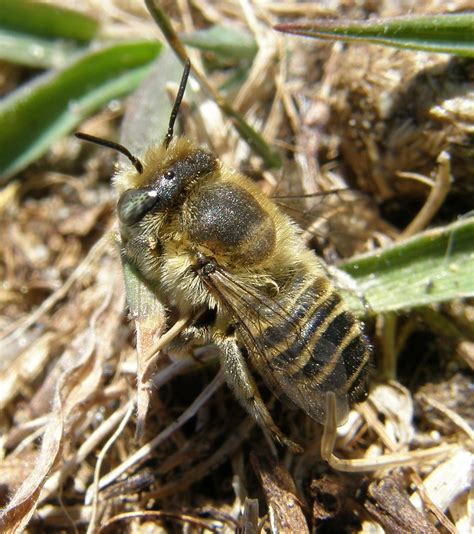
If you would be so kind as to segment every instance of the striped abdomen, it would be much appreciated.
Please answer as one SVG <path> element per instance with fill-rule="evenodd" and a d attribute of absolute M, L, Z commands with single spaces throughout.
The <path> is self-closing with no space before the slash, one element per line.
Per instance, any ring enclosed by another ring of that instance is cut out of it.
<path fill-rule="evenodd" d="M 284 287 L 277 305 L 268 315 L 265 327 L 252 334 L 261 354 L 253 354 L 255 362 L 270 385 L 276 385 L 289 397 L 313 417 L 323 422 L 325 410 L 324 403 L 324 394 L 328 391 L 334 392 L 338 398 L 347 400 L 351 403 L 363 401 L 367 394 L 367 376 L 370 357 L 370 346 L 360 324 L 348 310 L 345 304 L 326 278 L 322 276 L 315 277 L 307 275 L 294 278 L 291 282 Z M 262 369 L 262 354 L 271 370 Z"/>

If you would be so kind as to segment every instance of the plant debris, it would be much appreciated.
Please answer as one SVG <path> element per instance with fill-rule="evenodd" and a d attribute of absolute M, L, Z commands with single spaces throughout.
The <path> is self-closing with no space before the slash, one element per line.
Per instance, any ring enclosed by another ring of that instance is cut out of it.
<path fill-rule="evenodd" d="M 413 458 L 407 466 L 354 475 L 335 471 L 320 459 L 321 427 L 264 390 L 274 418 L 290 437 L 307 448 L 301 457 L 272 444 L 224 386 L 214 346 L 197 347 L 183 359 L 166 353 L 165 324 L 146 323 L 147 346 L 137 347 L 146 358 L 137 362 L 136 332 L 127 312 L 120 259 L 115 243 L 115 195 L 110 182 L 113 170 L 111 155 L 69 139 L 56 142 L 48 154 L 12 179 L 0 191 L 0 277 L 0 427 L 1 431 L 0 492 L 2 532 L 244 532 L 468 532 L 473 520 L 469 494 L 473 444 L 472 382 L 474 331 L 473 303 L 467 299 L 367 321 L 367 332 L 376 350 L 369 401 L 354 408 L 336 438 L 336 455 L 344 460 L 360 459 L 375 465 L 383 453 Z M 183 129 L 214 150 L 222 161 L 251 175 L 272 196 L 305 195 L 300 220 L 306 226 L 305 238 L 328 263 L 396 241 L 424 205 L 438 170 L 440 154 L 447 150 L 450 160 L 451 189 L 423 225 L 451 221 L 474 207 L 472 200 L 473 63 L 443 56 L 360 45 L 343 46 L 276 35 L 271 26 L 285 20 L 299 21 L 308 13 L 299 2 L 162 2 L 177 32 L 189 34 L 218 24 L 241 28 L 255 39 L 259 50 L 253 58 L 234 55 L 224 61 L 210 50 L 197 57 L 214 89 L 220 86 L 226 97 L 282 157 L 282 169 L 269 172 L 230 126 L 213 101 L 201 94 L 183 112 Z M 86 0 L 80 8 L 98 17 L 106 36 L 156 36 L 158 32 L 141 2 Z M 399 2 L 374 3 L 335 1 L 307 6 L 314 14 L 365 18 L 371 15 L 400 14 Z M 88 121 L 89 129 L 116 139 L 123 107 L 115 102 Z M 0 90 L 3 95 L 34 74 L 27 69 L 0 64 Z M 450 453 L 421 461 L 418 453 L 437 446 Z M 169 314 L 166 334 L 182 319 Z M 435 11 L 437 3 L 425 1 L 418 9 Z M 78 2 L 58 2 L 75 8 Z M 343 188 L 343 194 L 326 194 Z"/>

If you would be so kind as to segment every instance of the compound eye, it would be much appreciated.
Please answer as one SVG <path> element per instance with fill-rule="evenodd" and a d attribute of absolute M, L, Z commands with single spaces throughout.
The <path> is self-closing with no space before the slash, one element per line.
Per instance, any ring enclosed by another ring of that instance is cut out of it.
<path fill-rule="evenodd" d="M 117 205 L 117 211 L 119 219 L 122 224 L 130 226 L 138 222 L 157 204 L 158 198 L 157 191 L 152 189 L 129 189 L 122 194 Z"/>

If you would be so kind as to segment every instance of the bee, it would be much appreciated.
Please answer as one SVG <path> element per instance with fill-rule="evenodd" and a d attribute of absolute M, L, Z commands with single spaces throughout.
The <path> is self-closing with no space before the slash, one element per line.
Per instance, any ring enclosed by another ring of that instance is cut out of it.
<path fill-rule="evenodd" d="M 221 365 L 227 383 L 243 407 L 278 441 L 295 450 L 302 450 L 278 428 L 260 393 L 253 372 L 257 372 L 272 391 L 290 401 L 319 423 L 325 424 L 328 418 L 327 397 L 335 399 L 335 420 L 338 425 L 346 418 L 350 405 L 367 397 L 367 378 L 371 350 L 360 323 L 353 316 L 329 279 L 321 262 L 302 240 L 301 231 L 286 214 L 247 177 L 235 170 L 225 167 L 213 153 L 184 137 L 174 137 L 173 129 L 190 71 L 189 61 L 185 68 L 171 115 L 167 133 L 162 143 L 149 148 L 138 158 L 124 146 L 84 134 L 76 134 L 79 138 L 115 149 L 127 157 L 131 164 L 115 176 L 114 183 L 119 195 L 117 209 L 122 260 L 134 270 L 143 284 L 167 307 L 176 307 L 183 316 L 201 313 L 201 319 L 182 331 L 181 340 L 215 344 L 219 350 Z"/>

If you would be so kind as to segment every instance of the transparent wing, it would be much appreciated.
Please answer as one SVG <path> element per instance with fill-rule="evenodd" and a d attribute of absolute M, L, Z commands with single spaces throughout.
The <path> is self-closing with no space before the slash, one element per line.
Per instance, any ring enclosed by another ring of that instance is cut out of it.
<path fill-rule="evenodd" d="M 382 231 L 382 228 L 377 228 L 379 218 L 377 207 L 370 198 L 356 191 L 348 189 L 335 190 L 308 195 L 295 193 L 291 195 L 282 195 L 276 194 L 272 198 L 282 211 L 292 218 L 303 230 L 303 238 L 308 242 L 314 239 L 318 250 L 330 263 L 336 259 L 350 257 L 365 250 L 365 244 L 373 237 L 374 229 Z"/>
<path fill-rule="evenodd" d="M 336 396 L 336 413 L 338 424 L 342 424 L 346 418 L 349 410 L 346 388 L 347 382 L 345 367 L 341 357 L 332 362 L 330 373 L 326 365 L 330 355 L 336 353 L 336 345 L 327 340 L 321 338 L 312 352 L 305 346 L 299 346 L 297 354 L 292 352 L 298 339 L 304 338 L 305 323 L 292 319 L 291 310 L 285 310 L 284 304 L 278 302 L 261 291 L 251 290 L 225 271 L 218 268 L 215 272 L 207 276 L 204 282 L 233 319 L 238 332 L 253 365 L 276 395 L 286 397 L 303 410 L 311 417 L 321 423 L 326 422 L 326 393 L 331 390 Z M 272 346 L 265 339 L 264 333 L 275 324 L 288 325 L 291 332 L 282 342 Z M 303 373 L 297 362 L 307 362 L 311 360 L 322 369 L 322 373 L 309 377 Z"/>

